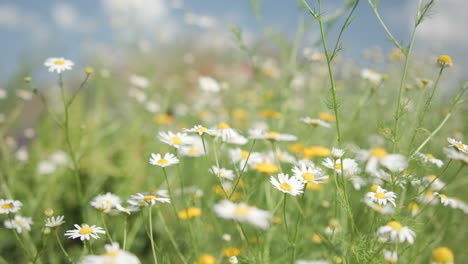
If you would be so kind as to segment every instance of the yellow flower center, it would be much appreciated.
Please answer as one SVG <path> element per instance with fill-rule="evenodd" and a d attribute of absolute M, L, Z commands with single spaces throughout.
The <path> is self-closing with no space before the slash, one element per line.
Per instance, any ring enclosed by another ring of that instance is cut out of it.
<path fill-rule="evenodd" d="M 434 158 L 433 154 L 429 153 L 425 154 L 425 156 L 429 159 L 433 159 Z"/>
<path fill-rule="evenodd" d="M 291 185 L 287 183 L 282 183 L 279 185 L 281 189 L 289 192 L 290 191 L 293 189 Z"/>
<path fill-rule="evenodd" d="M 459 142 L 454 145 L 459 149 L 464 149 L 464 144 Z"/>
<path fill-rule="evenodd" d="M 325 147 L 319 146 L 311 146 L 309 147 L 305 147 L 303 150 L 303 154 L 306 159 L 318 156 L 319 157 L 325 157 L 330 155 L 331 154 L 331 150 Z"/>
<path fill-rule="evenodd" d="M 440 55 L 437 60 L 437 62 L 440 66 L 444 67 L 445 66 L 451 66 L 452 64 L 452 60 L 450 56 L 448 55 Z"/>
<path fill-rule="evenodd" d="M 376 194 L 375 192 L 375 197 L 379 199 L 384 199 L 385 198 L 385 194 L 381 192 L 377 192 Z"/>
<path fill-rule="evenodd" d="M 182 144 L 182 139 L 179 137 L 172 137 L 171 140 L 172 144 L 177 145 L 178 145 Z"/>
<path fill-rule="evenodd" d="M 223 122 L 222 122 L 218 124 L 218 129 L 222 130 L 223 129 L 229 129 L 230 127 L 227 123 Z"/>
<path fill-rule="evenodd" d="M 191 207 L 186 210 L 185 210 L 178 212 L 178 217 L 181 219 L 191 219 L 195 217 L 200 216 L 202 212 L 200 208 L 192 207 Z"/>
<path fill-rule="evenodd" d="M 402 230 L 402 226 L 399 222 L 395 221 L 392 221 L 388 223 L 387 226 L 389 226 L 394 229 L 394 230 L 399 232 L 400 231 Z"/>
<path fill-rule="evenodd" d="M 408 206 L 408 209 L 411 211 L 418 211 L 419 209 L 419 208 L 418 204 L 414 203 L 410 203 Z"/>
<path fill-rule="evenodd" d="M 207 132 L 208 129 L 205 127 L 200 127 L 196 129 L 196 131 L 202 133 Z"/>
<path fill-rule="evenodd" d="M 244 216 L 248 214 L 249 214 L 249 213 L 251 209 L 249 206 L 245 206 L 246 205 L 242 206 L 238 206 L 235 210 L 234 214 L 237 216 Z"/>
<path fill-rule="evenodd" d="M 438 177 L 435 175 L 428 175 L 427 178 L 428 179 L 431 181 L 433 181 Z"/>
<path fill-rule="evenodd" d="M 154 122 L 158 123 L 159 124 L 171 124 L 174 120 L 174 119 L 173 115 L 167 114 L 161 114 L 154 116 Z"/>
<path fill-rule="evenodd" d="M 278 166 L 277 166 L 274 164 L 266 162 L 262 162 L 255 165 L 255 170 L 256 170 L 261 173 L 273 174 L 274 173 L 278 172 L 279 170 Z"/>
<path fill-rule="evenodd" d="M 6 203 L 2 205 L 2 209 L 12 209 L 14 207 L 13 203 L 9 202 L 11 203 Z"/>
<path fill-rule="evenodd" d="M 198 149 L 196 147 L 192 146 L 193 147 L 190 147 L 188 152 L 193 155 L 198 154 Z"/>
<path fill-rule="evenodd" d="M 302 174 L 303 179 L 308 181 L 312 181 L 316 179 L 315 178 L 314 174 L 313 174 L 309 172 L 306 172 Z"/>
<path fill-rule="evenodd" d="M 370 191 L 375 193 L 376 191 L 377 193 L 378 185 L 372 185 L 370 189 Z"/>
<path fill-rule="evenodd" d="M 336 163 L 335 166 L 336 171 L 337 170 L 341 170 L 342 168 L 342 164 L 340 163 Z"/>
<path fill-rule="evenodd" d="M 453 263 L 454 261 L 454 256 L 452 252 L 449 248 L 445 247 L 439 247 L 432 251 L 432 261 L 439 263 Z"/>
<path fill-rule="evenodd" d="M 269 131 L 271 132 L 266 133 L 266 137 L 269 139 L 276 139 L 279 135 L 280 137 L 280 133 L 273 131 Z"/>
<path fill-rule="evenodd" d="M 160 165 L 166 165 L 170 162 L 166 159 L 162 158 L 163 159 L 160 159 L 157 163 Z"/>
<path fill-rule="evenodd" d="M 249 154 L 249 152 L 244 150 L 243 151 L 242 149 L 241 154 L 242 159 L 247 159 L 247 158 Z"/>
<path fill-rule="evenodd" d="M 332 122 L 336 122 L 336 118 L 335 116 L 324 112 L 320 112 L 319 114 L 319 118 L 325 121 Z"/>
<path fill-rule="evenodd" d="M 93 233 L 93 229 L 91 227 L 87 226 L 83 227 L 82 227 L 79 232 L 80 235 L 86 235 L 91 234 Z"/>
<path fill-rule="evenodd" d="M 198 259 L 198 264 L 214 264 L 216 263 L 216 259 L 212 255 L 204 254 L 205 255 L 201 255 Z"/>
<path fill-rule="evenodd" d="M 441 199 L 448 199 L 448 198 L 445 194 L 441 194 L 439 195 Z"/>
<path fill-rule="evenodd" d="M 64 65 L 65 63 L 65 61 L 60 59 L 58 59 L 54 61 L 54 64 L 57 65 Z"/>
<path fill-rule="evenodd" d="M 378 157 L 378 158 L 387 156 L 388 155 L 387 151 L 383 148 L 373 148 L 371 151 L 371 155 L 374 157 Z"/>
<path fill-rule="evenodd" d="M 149 202 L 150 202 L 157 199 L 157 197 L 153 195 L 146 195 L 143 197 L 144 201 Z"/>
<path fill-rule="evenodd" d="M 323 237 L 321 235 L 314 233 L 311 238 L 311 239 L 314 243 L 319 244 L 323 241 Z"/>
<path fill-rule="evenodd" d="M 106 251 L 105 255 L 111 257 L 116 257 L 118 254 L 118 250 L 112 250 L 107 252 Z"/>
<path fill-rule="evenodd" d="M 223 252 L 223 255 L 226 257 L 239 256 L 240 254 L 240 250 L 239 248 L 231 247 L 230 248 L 226 248 Z"/>

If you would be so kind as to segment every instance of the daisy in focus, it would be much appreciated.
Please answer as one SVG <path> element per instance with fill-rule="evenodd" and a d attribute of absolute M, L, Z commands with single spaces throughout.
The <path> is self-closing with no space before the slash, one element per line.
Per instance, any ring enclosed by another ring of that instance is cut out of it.
<path fill-rule="evenodd" d="M 169 153 L 164 154 L 164 157 L 160 156 L 162 155 L 158 153 L 158 154 L 151 153 L 151 157 L 149 161 L 150 164 L 153 165 L 161 167 L 166 167 L 174 165 L 179 163 L 179 159 L 173 154 Z"/>
<path fill-rule="evenodd" d="M 394 192 L 388 191 L 384 189 L 379 186 L 372 186 L 374 187 L 370 189 L 372 190 L 366 194 L 366 199 L 371 201 L 380 205 L 386 205 L 388 202 L 396 206 L 395 203 L 396 194 Z"/>
<path fill-rule="evenodd" d="M 59 216 L 55 217 L 53 216 L 51 217 L 46 219 L 45 222 L 45 226 L 51 228 L 57 227 L 62 225 L 62 224 L 66 222 L 64 220 L 63 222 L 64 216 Z"/>
<path fill-rule="evenodd" d="M 458 141 L 452 138 L 447 138 L 448 143 L 449 141 L 449 146 L 453 147 L 462 152 L 466 154 L 468 154 L 468 145 L 467 145 L 460 141 Z"/>
<path fill-rule="evenodd" d="M 96 196 L 91 203 L 91 207 L 92 206 L 99 211 L 103 212 L 104 213 L 108 213 L 119 204 L 122 202 L 120 198 L 120 197 L 117 196 L 109 192 L 107 194 L 101 195 Z"/>
<path fill-rule="evenodd" d="M 161 190 L 157 192 L 160 194 L 154 193 L 137 193 L 136 195 L 132 195 L 128 201 L 128 203 L 135 206 L 139 206 L 139 207 L 152 205 L 156 204 L 156 202 L 166 203 L 170 203 L 170 198 L 168 198 L 167 190 L 166 192 L 164 189 L 164 192 Z"/>
<path fill-rule="evenodd" d="M 22 205 L 23 204 L 19 201 L 17 200 L 5 199 L 7 200 L 1 199 L 0 200 L 0 214 L 4 214 L 15 213 L 21 209 Z"/>
<path fill-rule="evenodd" d="M 192 143 L 192 141 L 190 137 L 188 137 L 188 135 L 184 133 L 174 133 L 170 131 L 166 132 L 159 132 L 159 136 L 158 136 L 160 141 L 174 147 L 178 149 L 179 148 L 184 145 L 188 145 Z"/>
<path fill-rule="evenodd" d="M 93 239 L 99 239 L 99 234 L 105 234 L 105 232 L 102 227 L 98 227 L 94 225 L 90 226 L 86 224 L 82 224 L 81 226 L 77 224 L 74 225 L 75 229 L 66 231 L 65 236 L 66 236 L 70 239 L 75 239 L 80 237 L 81 241 Z"/>
<path fill-rule="evenodd" d="M 294 177 L 290 177 L 286 174 L 280 173 L 277 180 L 275 177 L 271 176 L 270 181 L 279 191 L 289 194 L 293 196 L 296 196 L 302 193 L 303 193 L 304 186 L 306 181 L 303 180 L 303 178 Z"/>
<path fill-rule="evenodd" d="M 388 242 L 386 241 L 394 242 L 399 241 L 397 242 L 402 243 L 406 241 L 410 244 L 414 243 L 415 236 L 415 232 L 406 226 L 402 226 L 400 222 L 394 221 L 390 221 L 386 225 L 379 228 L 377 232 L 377 235 L 380 242 Z"/>
<path fill-rule="evenodd" d="M 308 166 L 304 164 L 301 164 L 297 166 L 294 166 L 292 170 L 293 174 L 293 177 L 300 178 L 298 179 L 303 179 L 304 182 L 309 183 L 322 183 L 329 178 L 320 168 L 317 168 L 312 166 Z"/>
<path fill-rule="evenodd" d="M 59 74 L 64 71 L 69 70 L 71 70 L 74 65 L 74 64 L 72 61 L 64 59 L 63 57 L 58 58 L 52 57 L 50 58 L 49 58 L 44 62 L 44 66 L 48 67 L 48 71 L 51 72 L 56 72 Z"/>

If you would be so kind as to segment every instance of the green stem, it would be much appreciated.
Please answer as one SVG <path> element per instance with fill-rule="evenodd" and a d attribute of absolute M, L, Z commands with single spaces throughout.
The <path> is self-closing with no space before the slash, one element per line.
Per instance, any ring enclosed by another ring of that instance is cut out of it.
<path fill-rule="evenodd" d="M 176 251 L 177 254 L 183 263 L 187 263 L 187 262 L 180 250 L 171 232 L 168 228 L 165 221 L 163 216 L 160 211 L 161 210 L 157 210 L 158 215 L 162 223 L 163 227 L 169 238 L 169 239 L 173 246 Z"/>
<path fill-rule="evenodd" d="M 124 252 L 126 250 L 127 234 L 127 225 L 128 217 L 126 216 L 124 216 L 124 231 L 123 244 L 123 248 Z"/>
<path fill-rule="evenodd" d="M 67 259 L 70 263 L 73 263 L 73 261 L 70 257 L 69 254 L 68 254 L 63 246 L 63 245 L 58 236 L 57 229 L 54 230 L 54 231 L 56 239 L 63 253 Z"/>
<path fill-rule="evenodd" d="M 236 189 L 241 179 L 244 174 L 246 168 L 248 164 L 249 159 L 253 150 L 253 148 L 255 144 L 256 140 L 254 139 L 250 148 L 249 152 L 241 170 L 240 174 L 237 179 L 228 198 L 230 200 Z"/>
<path fill-rule="evenodd" d="M 104 213 L 101 213 L 101 220 L 103 224 L 104 228 L 106 232 L 106 234 L 110 242 L 113 243 L 113 241 L 110 235 L 109 230 L 107 227 L 107 225 L 104 217 Z"/>
<path fill-rule="evenodd" d="M 180 219 L 176 216 L 178 216 L 178 213 L 174 203 L 174 197 L 171 190 L 168 177 L 165 167 L 162 167 L 163 173 L 164 174 L 167 185 L 168 192 L 171 200 L 171 202 L 170 202 L 173 209 L 175 215 L 177 219 Z"/>
<path fill-rule="evenodd" d="M 158 263 L 155 246 L 153 235 L 153 231 L 152 216 L 152 207 L 150 204 L 149 209 L 149 219 L 150 239 L 152 251 L 154 263 L 156 264 Z"/>

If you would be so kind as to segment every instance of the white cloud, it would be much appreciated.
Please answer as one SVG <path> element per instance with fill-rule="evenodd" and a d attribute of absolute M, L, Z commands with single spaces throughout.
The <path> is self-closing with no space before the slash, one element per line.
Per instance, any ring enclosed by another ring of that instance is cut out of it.
<path fill-rule="evenodd" d="M 66 30 L 70 30 L 80 32 L 88 32 L 94 30 L 95 24 L 92 19 L 88 18 L 82 17 L 75 8 L 71 5 L 67 3 L 58 3 L 53 6 L 51 11 L 53 20 L 54 20 L 55 24 L 61 28 Z"/>

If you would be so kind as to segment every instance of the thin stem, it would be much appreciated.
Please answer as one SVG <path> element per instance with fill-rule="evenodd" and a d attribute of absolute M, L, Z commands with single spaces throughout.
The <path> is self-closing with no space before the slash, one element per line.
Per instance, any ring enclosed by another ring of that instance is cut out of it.
<path fill-rule="evenodd" d="M 149 211 L 149 220 L 150 238 L 152 251 L 154 262 L 156 264 L 158 263 L 155 246 L 153 235 L 153 231 L 152 216 L 152 207 L 150 204 Z"/>
<path fill-rule="evenodd" d="M 169 238 L 169 239 L 173 246 L 176 251 L 177 254 L 183 263 L 187 263 L 187 262 L 180 250 L 171 232 L 168 228 L 164 219 L 163 215 L 162 215 L 160 210 L 157 210 L 158 215 L 162 223 L 163 227 Z"/>
<path fill-rule="evenodd" d="M 256 140 L 254 139 L 250 148 L 249 152 L 241 170 L 240 174 L 236 181 L 228 198 L 230 200 L 236 189 L 241 179 L 244 174 L 246 168 L 248 164 L 249 159 L 253 150 L 253 148 L 255 144 Z"/>
<path fill-rule="evenodd" d="M 379 21 L 381 25 L 387 34 L 390 38 L 394 45 L 403 53 L 405 53 L 405 50 L 390 31 L 384 22 L 380 15 L 380 14 L 377 9 L 377 5 L 374 4 L 372 0 L 368 0 L 368 1 L 371 6 L 373 10 L 375 15 Z"/>
<path fill-rule="evenodd" d="M 124 231 L 123 244 L 123 248 L 124 252 L 126 250 L 127 234 L 127 225 L 128 217 L 126 216 L 124 216 Z"/>
<path fill-rule="evenodd" d="M 448 113 L 436 129 L 423 141 L 419 147 L 415 150 L 411 156 L 412 157 L 422 149 L 438 132 L 445 124 L 451 116 L 452 113 Z"/>
<path fill-rule="evenodd" d="M 163 173 L 164 174 L 167 185 L 168 192 L 171 200 L 171 204 L 175 215 L 177 219 L 180 219 L 176 216 L 178 216 L 177 210 L 174 203 L 174 197 L 171 190 L 168 177 L 165 167 L 162 167 Z"/>
<path fill-rule="evenodd" d="M 101 213 L 101 220 L 103 224 L 104 228 L 106 232 L 106 234 L 110 242 L 113 243 L 113 241 L 110 235 L 109 230 L 107 227 L 107 225 L 104 217 L 104 213 Z"/>
<path fill-rule="evenodd" d="M 67 259 L 70 263 L 73 263 L 73 260 L 71 259 L 69 255 L 64 248 L 62 243 L 59 238 L 57 231 L 57 229 L 54 230 L 54 231 L 56 238 L 57 241 L 63 253 Z"/>
<path fill-rule="evenodd" d="M 289 231 L 288 227 L 286 213 L 287 195 L 285 192 L 283 200 L 283 220 L 285 225 L 285 229 L 288 241 L 290 241 L 289 233 L 288 229 Z"/>
<path fill-rule="evenodd" d="M 203 135 L 200 135 L 202 142 L 205 155 L 206 162 L 209 169 L 216 177 L 218 183 L 222 190 L 225 197 L 229 199 L 229 196 L 224 188 L 221 181 L 218 174 L 217 176 L 213 169 L 210 165 L 209 157 L 207 151 L 204 138 Z M 216 147 L 215 145 L 214 147 Z"/>

